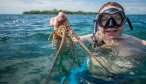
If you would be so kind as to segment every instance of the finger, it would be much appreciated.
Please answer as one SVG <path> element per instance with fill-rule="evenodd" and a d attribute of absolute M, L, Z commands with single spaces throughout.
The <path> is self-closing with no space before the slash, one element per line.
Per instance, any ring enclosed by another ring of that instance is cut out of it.
<path fill-rule="evenodd" d="M 54 28 L 57 28 L 59 25 L 58 17 L 54 17 L 54 21 L 53 22 Z"/>
<path fill-rule="evenodd" d="M 50 19 L 50 26 L 52 26 L 53 28 L 54 24 L 53 26 L 54 18 L 54 17 Z"/>

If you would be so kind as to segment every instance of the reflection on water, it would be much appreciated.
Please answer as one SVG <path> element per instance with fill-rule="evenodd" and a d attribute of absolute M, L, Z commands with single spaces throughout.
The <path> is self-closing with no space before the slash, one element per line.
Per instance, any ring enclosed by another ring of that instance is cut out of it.
<path fill-rule="evenodd" d="M 2 84 L 41 84 L 44 79 L 46 76 L 48 72 L 48 67 L 50 67 L 51 58 L 45 57 L 40 57 L 38 58 L 27 59 L 23 59 L 17 58 L 19 59 L 4 60 L 0 60 L 1 67 L 0 68 L 0 75 L 1 73 L 0 82 Z"/>

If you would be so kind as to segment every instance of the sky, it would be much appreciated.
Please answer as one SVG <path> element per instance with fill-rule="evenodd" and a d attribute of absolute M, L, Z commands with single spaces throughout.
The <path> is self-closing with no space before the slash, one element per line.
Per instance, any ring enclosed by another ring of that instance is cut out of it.
<path fill-rule="evenodd" d="M 124 7 L 127 14 L 146 14 L 146 0 L 0 0 L 0 14 L 23 14 L 21 13 L 25 11 L 36 10 L 48 10 L 59 9 L 71 11 L 80 11 L 78 10 L 84 11 L 97 12 L 101 6 L 110 1 L 114 2 L 118 2 L 119 3 Z"/>

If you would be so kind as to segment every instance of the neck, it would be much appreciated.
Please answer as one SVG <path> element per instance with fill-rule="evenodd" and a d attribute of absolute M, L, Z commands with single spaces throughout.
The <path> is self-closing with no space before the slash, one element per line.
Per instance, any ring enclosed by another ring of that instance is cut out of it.
<path fill-rule="evenodd" d="M 106 44 L 109 45 L 114 45 L 118 43 L 118 39 L 103 39 Z"/>

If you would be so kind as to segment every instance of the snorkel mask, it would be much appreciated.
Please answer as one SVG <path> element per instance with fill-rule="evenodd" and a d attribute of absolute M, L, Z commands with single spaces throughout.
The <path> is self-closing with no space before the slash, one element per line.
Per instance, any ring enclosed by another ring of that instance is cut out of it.
<path fill-rule="evenodd" d="M 131 30 L 133 30 L 132 24 L 131 23 L 128 17 L 126 17 L 125 13 L 123 11 L 119 11 L 119 10 L 115 8 L 112 8 L 108 9 L 104 11 L 102 11 L 104 12 L 96 16 L 96 20 L 95 18 L 94 23 L 95 21 L 94 26 L 94 31 L 93 35 L 95 35 L 95 33 L 96 33 L 98 29 L 97 30 L 98 26 L 98 25 L 103 28 L 107 29 L 108 28 L 118 28 L 124 25 L 126 22 L 127 21 Z"/>

